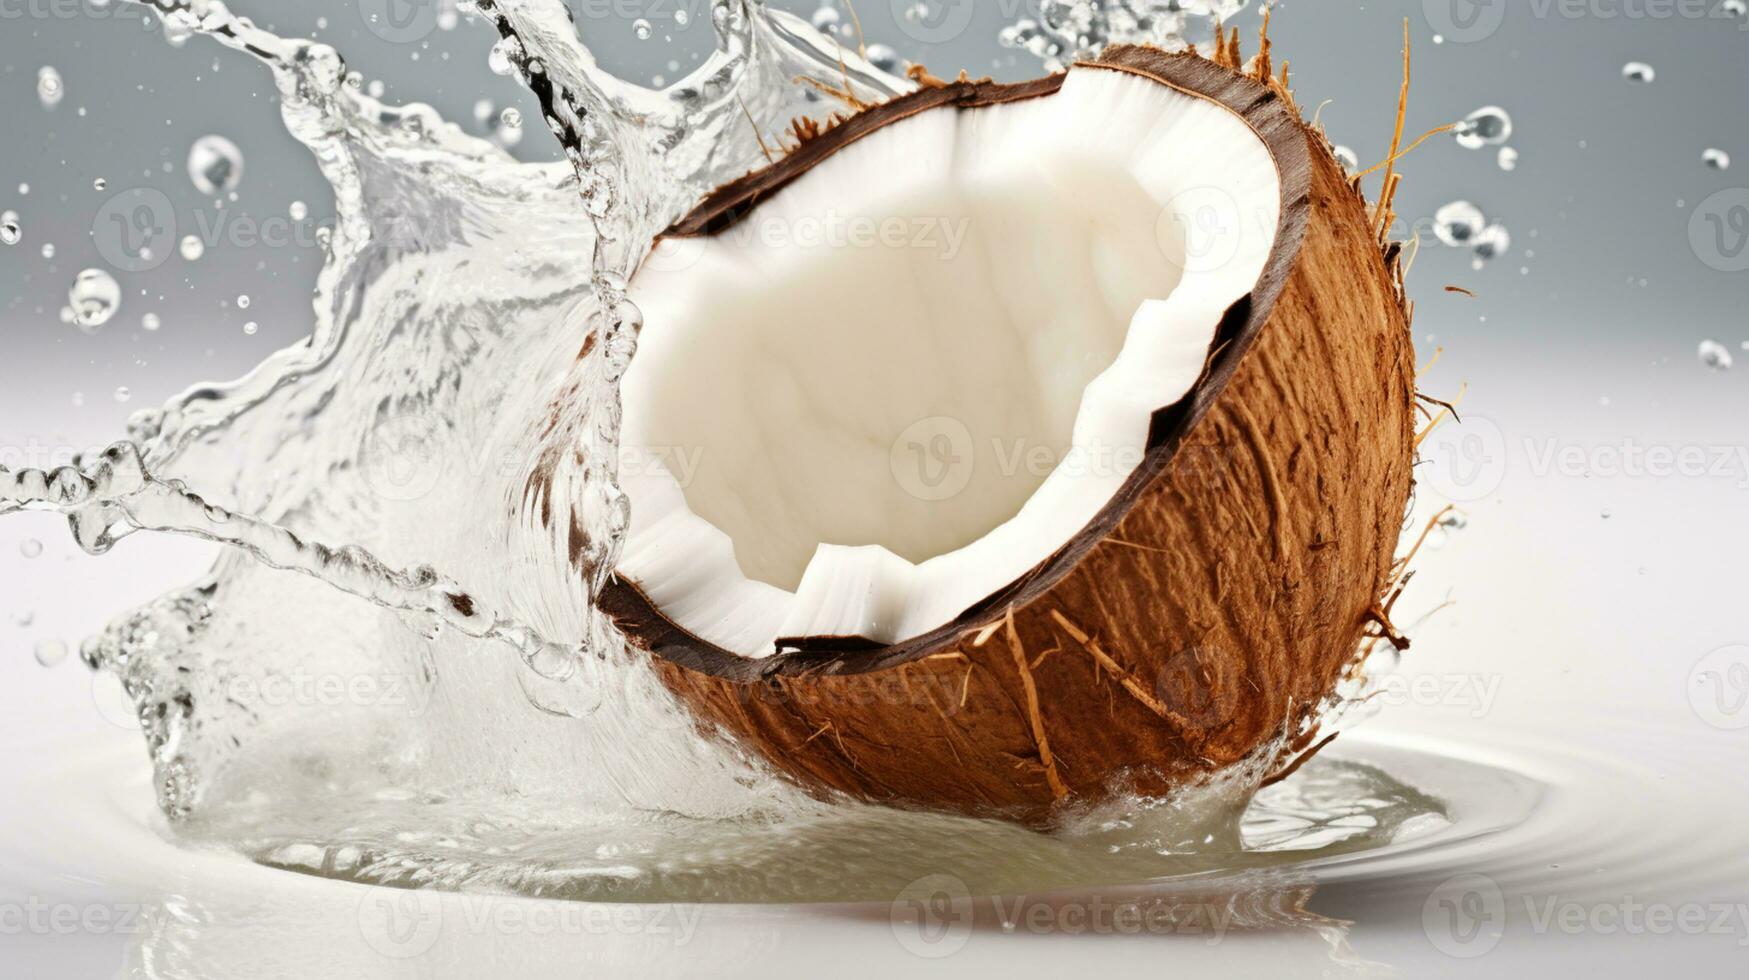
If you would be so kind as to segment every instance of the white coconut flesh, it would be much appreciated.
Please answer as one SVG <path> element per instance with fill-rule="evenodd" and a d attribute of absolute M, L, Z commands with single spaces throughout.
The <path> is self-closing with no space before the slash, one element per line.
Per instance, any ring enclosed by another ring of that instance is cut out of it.
<path fill-rule="evenodd" d="M 784 639 L 845 636 L 893 644 L 937 629 L 1041 563 L 1090 523 L 1142 461 L 1152 415 L 1184 398 L 1202 374 L 1221 316 L 1256 284 L 1274 243 L 1280 208 L 1279 174 L 1264 143 L 1231 110 L 1140 77 L 1103 69 L 1076 69 L 1056 95 L 971 110 L 935 109 L 892 124 L 842 149 L 714 237 L 663 241 L 631 283 L 647 324 L 623 385 L 622 480 L 633 510 L 618 571 L 679 627 L 741 657 L 770 656 Z"/>

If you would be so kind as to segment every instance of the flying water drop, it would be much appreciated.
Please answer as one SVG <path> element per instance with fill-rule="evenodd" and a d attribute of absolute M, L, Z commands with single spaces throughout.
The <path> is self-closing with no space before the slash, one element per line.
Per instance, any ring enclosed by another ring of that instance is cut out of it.
<path fill-rule="evenodd" d="M 1698 353 L 1701 363 L 1707 368 L 1721 372 L 1730 370 L 1734 365 L 1734 360 L 1729 350 L 1722 344 L 1715 340 L 1707 339 L 1700 344 Z"/>
<path fill-rule="evenodd" d="M 36 642 L 33 651 L 34 658 L 39 665 L 46 668 L 56 666 L 67 659 L 68 647 L 63 641 L 52 639 L 47 639 Z"/>
<path fill-rule="evenodd" d="M 1486 227 L 1486 217 L 1480 209 L 1468 201 L 1456 201 L 1442 207 L 1435 213 L 1434 233 L 1441 242 L 1449 246 L 1470 246 Z"/>
<path fill-rule="evenodd" d="M 1477 110 L 1465 118 L 1453 131 L 1456 140 L 1463 148 L 1474 150 L 1492 145 L 1497 146 L 1505 143 L 1513 134 L 1513 125 L 1510 115 L 1500 106 L 1488 106 Z"/>
<path fill-rule="evenodd" d="M 874 66 L 885 72 L 896 73 L 901 69 L 901 58 L 893 48 L 879 43 L 867 45 L 867 57 Z"/>
<path fill-rule="evenodd" d="M 54 109 L 63 99 L 65 92 L 64 82 L 58 70 L 51 66 L 44 66 L 38 70 L 36 89 L 40 103 L 47 109 Z"/>
<path fill-rule="evenodd" d="M 495 74 L 502 76 L 509 76 L 515 68 L 515 58 L 522 56 L 522 47 L 515 37 L 503 37 L 493 45 L 488 55 L 488 67 Z"/>
<path fill-rule="evenodd" d="M 1475 235 L 1472 244 L 1472 250 L 1478 264 L 1494 259 L 1508 252 L 1511 244 L 1511 235 L 1505 227 L 1497 223 L 1488 225 L 1481 231 Z"/>
<path fill-rule="evenodd" d="M 1623 78 L 1632 83 L 1641 84 L 1649 84 L 1655 81 L 1656 72 L 1653 66 L 1644 62 L 1634 61 L 1626 64 L 1622 70 Z"/>
<path fill-rule="evenodd" d="M 120 287 L 112 276 L 103 270 L 93 268 L 84 270 L 77 275 L 68 293 L 69 305 L 74 315 L 74 322 L 83 332 L 94 333 L 112 318 L 119 306 L 121 299 Z"/>
<path fill-rule="evenodd" d="M 232 141 L 217 135 L 206 135 L 192 143 L 187 162 L 187 172 L 194 187 L 206 196 L 216 196 L 234 191 L 239 184 L 243 173 L 243 156 L 240 150 Z"/>

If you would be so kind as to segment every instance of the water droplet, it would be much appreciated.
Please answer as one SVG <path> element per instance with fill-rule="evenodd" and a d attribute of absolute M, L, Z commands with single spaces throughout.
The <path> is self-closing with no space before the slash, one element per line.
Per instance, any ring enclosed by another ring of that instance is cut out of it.
<path fill-rule="evenodd" d="M 1434 233 L 1439 240 L 1448 246 L 1462 246 L 1470 244 L 1486 227 L 1486 218 L 1481 210 L 1468 201 L 1456 201 L 1439 209 L 1435 215 Z"/>
<path fill-rule="evenodd" d="M 513 72 L 515 58 L 522 54 L 520 43 L 513 37 L 504 37 L 494 44 L 488 53 L 488 67 L 495 75 L 507 76 Z"/>
<path fill-rule="evenodd" d="M 36 89 L 41 104 L 48 109 L 54 109 L 62 100 L 65 93 L 64 81 L 58 70 L 51 66 L 43 66 L 38 70 Z"/>
<path fill-rule="evenodd" d="M 838 30 L 841 23 L 841 15 L 835 7 L 823 5 L 814 12 L 811 18 L 811 22 L 815 29 L 829 34 Z"/>
<path fill-rule="evenodd" d="M 514 129 L 522 127 L 522 117 L 520 111 L 512 106 L 504 109 L 500 116 L 500 122 L 503 127 Z"/>
<path fill-rule="evenodd" d="M 640 40 L 647 40 L 651 38 L 653 34 L 653 26 L 649 20 L 640 18 L 632 24 L 634 35 Z"/>
<path fill-rule="evenodd" d="M 242 294 L 237 297 L 236 303 L 239 309 L 248 309 L 251 304 L 251 298 L 246 294 Z"/>
<path fill-rule="evenodd" d="M 1513 134 L 1513 123 L 1508 113 L 1500 106 L 1488 106 L 1477 110 L 1461 121 L 1453 132 L 1456 140 L 1464 148 L 1474 150 L 1487 146 L 1504 144 Z"/>
<path fill-rule="evenodd" d="M 686 9 L 680 8 L 675 11 L 674 16 L 674 21 L 677 26 L 683 28 L 689 26 L 690 22 L 690 14 Z"/>
<path fill-rule="evenodd" d="M 1720 6 L 1720 11 L 1732 17 L 1743 18 L 1749 15 L 1749 3 L 1744 0 L 1723 0 Z"/>
<path fill-rule="evenodd" d="M 495 104 L 489 99 L 478 99 L 474 105 L 473 112 L 476 123 L 482 126 L 487 125 L 496 111 Z"/>
<path fill-rule="evenodd" d="M 243 172 L 244 161 L 242 153 L 236 145 L 224 137 L 216 135 L 208 135 L 199 138 L 192 144 L 187 161 L 187 171 L 193 185 L 204 195 L 215 196 L 231 192 L 239 185 Z"/>
<path fill-rule="evenodd" d="M 877 68 L 885 72 L 894 73 L 899 72 L 901 65 L 900 58 L 897 52 L 889 46 L 879 43 L 867 45 L 867 56 L 870 62 Z"/>
<path fill-rule="evenodd" d="M 290 217 L 295 221 L 302 221 L 307 217 L 308 213 L 307 205 L 301 201 L 293 201 L 290 205 L 288 211 Z"/>
<path fill-rule="evenodd" d="M 1622 71 L 1623 77 L 1630 82 L 1641 84 L 1649 84 L 1655 81 L 1656 71 L 1652 66 L 1644 62 L 1634 61 L 1626 64 Z"/>
<path fill-rule="evenodd" d="M 204 255 L 205 248 L 204 243 L 198 236 L 191 234 L 182 238 L 179 244 L 179 253 L 186 261 L 196 261 Z"/>
<path fill-rule="evenodd" d="M 127 403 L 131 398 L 131 390 L 126 386 L 118 386 L 114 391 L 113 396 L 115 401 L 119 403 Z"/>
<path fill-rule="evenodd" d="M 102 177 L 96 177 L 93 182 L 93 190 L 100 192 L 106 189 L 107 185 L 107 180 Z"/>
<path fill-rule="evenodd" d="M 254 321 L 249 321 L 244 324 L 243 329 L 244 335 L 253 336 L 259 331 L 258 323 Z"/>
<path fill-rule="evenodd" d="M 27 559 L 35 559 L 43 553 L 44 547 L 40 540 L 28 538 L 20 542 L 19 549 L 21 555 Z"/>
<path fill-rule="evenodd" d="M 154 332 L 160 329 L 161 325 L 161 319 L 157 314 L 148 312 L 144 314 L 141 320 L 141 325 L 143 329 L 149 332 Z"/>
<path fill-rule="evenodd" d="M 22 238 L 21 228 L 17 221 L 8 219 L 0 222 L 0 243 L 7 245 L 16 245 Z"/>
<path fill-rule="evenodd" d="M 1333 148 L 1333 153 L 1338 162 L 1349 172 L 1353 172 L 1359 168 L 1359 162 L 1357 154 L 1349 147 L 1338 145 Z"/>
<path fill-rule="evenodd" d="M 1709 339 L 1702 342 L 1699 346 L 1699 357 L 1702 364 L 1715 371 L 1729 371 L 1734 365 L 1734 360 L 1728 349 L 1722 344 L 1714 340 Z"/>
<path fill-rule="evenodd" d="M 1476 258 L 1487 261 L 1504 254 L 1510 249 L 1511 237 L 1507 229 L 1499 224 L 1490 224 L 1475 236 L 1473 242 L 1473 251 Z"/>
<path fill-rule="evenodd" d="M 1711 169 L 1721 171 L 1727 170 L 1731 163 L 1731 158 L 1726 151 L 1715 148 L 1710 148 L 1703 152 L 1703 162 Z"/>
<path fill-rule="evenodd" d="M 1509 172 L 1516 170 L 1519 160 L 1519 151 L 1509 146 L 1502 146 L 1498 155 L 1498 164 L 1501 170 Z"/>
<path fill-rule="evenodd" d="M 46 242 L 41 246 L 40 253 L 41 257 L 46 260 L 52 260 L 56 254 L 56 246 L 51 242 Z"/>
<path fill-rule="evenodd" d="M 66 659 L 69 651 L 67 646 L 64 642 L 54 639 L 45 639 L 37 642 L 34 647 L 33 654 L 36 661 L 40 666 L 47 668 L 55 667 Z"/>
<path fill-rule="evenodd" d="M 112 276 L 103 270 L 93 268 L 84 270 L 77 275 L 68 293 L 69 305 L 74 314 L 74 322 L 85 332 L 94 333 L 112 318 L 121 301 L 120 287 Z"/>

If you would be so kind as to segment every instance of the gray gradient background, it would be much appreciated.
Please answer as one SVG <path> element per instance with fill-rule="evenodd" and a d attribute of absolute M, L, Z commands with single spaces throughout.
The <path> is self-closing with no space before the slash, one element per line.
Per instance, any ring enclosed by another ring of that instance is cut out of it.
<path fill-rule="evenodd" d="M 1675 729 L 1713 735 L 1684 694 L 1708 651 L 1749 642 L 1744 566 L 1749 541 L 1749 363 L 1722 374 L 1701 367 L 1696 345 L 1712 337 L 1749 362 L 1749 275 L 1690 243 L 1698 206 L 1749 181 L 1749 25 L 1712 16 L 1716 3 L 1604 0 L 1579 5 L 1527 0 L 1292 1 L 1277 9 L 1277 56 L 1291 59 L 1301 102 L 1320 104 L 1329 133 L 1370 165 L 1387 152 L 1399 80 L 1401 23 L 1407 16 L 1417 52 L 1411 135 L 1496 103 L 1513 114 L 1520 167 L 1502 173 L 1492 149 L 1470 152 L 1439 136 L 1407 158 L 1399 207 L 1407 227 L 1457 197 L 1472 200 L 1513 232 L 1512 253 L 1475 273 L 1466 254 L 1427 242 L 1411 277 L 1422 357 L 1446 348 L 1425 387 L 1448 397 L 1467 384 L 1466 425 L 1435 437 L 1422 471 L 1424 506 L 1455 498 L 1471 512 L 1472 528 L 1425 562 L 1409 603 L 1425 610 L 1449 596 L 1459 604 L 1421 631 L 1406 670 L 1443 676 L 1479 672 L 1505 679 L 1488 728 L 1584 707 L 1612 718 L 1668 718 Z M 118 190 L 152 186 L 171 196 L 185 231 L 204 207 L 182 171 L 189 142 L 213 131 L 241 145 L 248 165 L 230 220 L 282 218 L 293 199 L 308 202 L 313 223 L 331 215 L 331 203 L 308 155 L 280 127 L 270 80 L 244 58 L 197 39 L 174 50 L 112 6 L 69 18 L 21 15 L 26 0 L 0 0 L 0 207 L 20 212 L 26 240 L 0 252 L 0 451 L 59 453 L 116 437 L 127 414 L 198 380 L 231 377 L 307 331 L 316 249 L 214 246 L 193 266 L 174 256 L 154 271 L 116 276 L 125 290 L 121 312 L 95 337 L 59 323 L 56 313 L 76 272 L 102 263 L 90 233 L 98 209 Z M 89 705 L 89 680 L 72 664 L 47 673 L 30 662 L 30 644 L 46 635 L 75 640 L 121 608 L 194 574 L 206 552 L 176 543 L 133 541 L 102 561 L 78 556 L 54 521 L 33 516 L 0 523 L 0 614 L 32 613 L 31 626 L 0 619 L 0 678 L 11 737 L 78 727 L 66 705 Z M 485 70 L 492 34 L 475 21 L 407 43 L 385 42 L 351 3 L 234 4 L 284 33 L 319 35 L 397 100 L 425 100 L 471 129 L 476 98 L 535 111 L 513 82 Z M 963 66 L 1009 79 L 1037 73 L 1036 62 L 994 43 L 1011 4 L 981 0 L 959 36 L 930 45 L 908 35 L 885 2 L 858 4 L 868 35 L 947 74 Z M 676 56 L 688 65 L 708 42 L 703 0 L 690 0 L 695 16 L 674 47 L 635 41 L 626 16 L 583 17 L 583 30 L 609 64 L 644 80 Z M 1742 963 L 1730 937 L 1687 958 L 1660 946 L 1618 948 L 1586 969 L 1593 975 L 1642 975 L 1655 967 Z M 1616 454 L 1651 445 L 1704 454 L 1708 472 L 1634 474 L 1611 466 Z M 1417 964 L 1428 948 L 1417 930 L 1355 937 L 1373 959 Z M 41 64 L 57 65 L 69 89 L 57 111 L 44 111 L 33 90 Z M 1473 726 L 1460 705 L 1417 705 L 1391 716 L 1414 728 L 1446 715 Z M 1656 66 L 1656 84 L 1634 87 L 1620 77 L 1630 59 Z M 1366 922 L 1388 911 L 1338 899 L 1332 912 Z M 1709 145 L 1732 153 L 1734 169 L 1717 173 L 1700 162 Z M 547 136 L 531 125 L 519 154 L 550 157 Z M 1452 28 L 1452 10 L 1480 14 L 1485 37 Z M 16 548 L 26 536 L 43 540 L 45 556 L 26 562 Z M 1579 464 L 1543 466 L 1538 459 L 1565 449 Z M 1461 965 L 1444 960 L 1409 975 L 1445 975 Z M 1533 945 L 1517 965 L 1555 965 Z M 148 310 L 165 323 L 155 335 L 138 327 Z M 648 0 L 654 15 L 671 15 L 675 0 Z M 1491 958 L 1475 964 L 1479 976 L 1506 965 Z M 1474 299 L 1442 291 L 1447 283 L 1474 289 Z M 133 390 L 126 406 L 110 395 L 121 384 Z M 37 254 L 44 240 L 59 249 L 53 262 Z"/>

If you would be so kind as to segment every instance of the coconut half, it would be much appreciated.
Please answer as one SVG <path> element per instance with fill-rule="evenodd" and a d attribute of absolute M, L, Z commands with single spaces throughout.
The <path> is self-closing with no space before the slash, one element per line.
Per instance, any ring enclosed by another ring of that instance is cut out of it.
<path fill-rule="evenodd" d="M 1411 478 L 1413 363 L 1399 278 L 1355 189 L 1264 66 L 1253 77 L 1228 64 L 1130 46 L 1036 83 L 941 82 L 856 115 L 710 197 L 665 235 L 630 284 L 648 322 L 623 385 L 622 478 L 634 515 L 604 607 L 694 711 L 814 789 L 1039 822 L 1065 799 L 1163 790 L 1301 731 L 1350 661 L 1386 581 Z"/>

